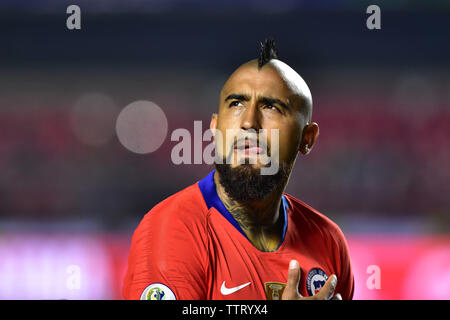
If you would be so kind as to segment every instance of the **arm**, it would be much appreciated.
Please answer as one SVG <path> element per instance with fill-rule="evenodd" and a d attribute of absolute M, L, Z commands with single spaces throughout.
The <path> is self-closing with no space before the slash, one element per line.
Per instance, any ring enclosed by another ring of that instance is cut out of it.
<path fill-rule="evenodd" d="M 161 293 L 166 298 L 174 297 L 178 299 L 206 299 L 207 290 L 205 282 L 205 272 L 207 257 L 206 247 L 203 241 L 204 228 L 201 222 L 180 207 L 174 208 L 167 206 L 157 206 L 145 216 L 134 233 L 132 240 L 128 262 L 128 270 L 124 281 L 123 294 L 125 299 L 151 298 L 151 291 L 155 286 L 151 284 L 163 284 L 156 286 L 166 292 Z M 156 292 L 154 298 L 158 298 L 158 292 Z M 144 296 L 142 295 L 146 289 Z"/>
<path fill-rule="evenodd" d="M 339 244 L 340 268 L 340 276 L 336 290 L 341 293 L 343 300 L 350 300 L 353 298 L 354 290 L 354 277 L 352 272 L 350 256 L 348 246 L 344 236 L 342 232 L 340 232 L 338 243 Z"/>

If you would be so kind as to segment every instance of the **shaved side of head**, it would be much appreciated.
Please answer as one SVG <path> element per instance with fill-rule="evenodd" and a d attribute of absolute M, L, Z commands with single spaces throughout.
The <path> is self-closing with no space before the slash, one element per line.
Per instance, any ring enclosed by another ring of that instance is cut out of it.
<path fill-rule="evenodd" d="M 284 81 L 291 91 L 300 97 L 304 104 L 303 110 L 308 124 L 311 120 L 312 114 L 312 96 L 310 90 L 308 86 L 304 80 L 295 70 L 285 63 L 280 60 L 276 59 L 272 59 L 266 66 L 275 68 L 279 72 L 280 76 Z"/>

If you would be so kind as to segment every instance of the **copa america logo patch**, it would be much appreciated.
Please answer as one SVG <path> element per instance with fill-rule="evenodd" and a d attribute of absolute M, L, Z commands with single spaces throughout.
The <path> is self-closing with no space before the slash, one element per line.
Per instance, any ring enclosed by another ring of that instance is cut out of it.
<path fill-rule="evenodd" d="M 165 285 L 161 283 L 152 283 L 144 289 L 143 293 L 141 295 L 140 300 L 176 300 L 175 294 L 173 292 L 170 288 Z"/>
<path fill-rule="evenodd" d="M 316 295 L 325 284 L 328 278 L 328 277 L 324 271 L 319 268 L 314 268 L 309 271 L 306 282 L 307 287 L 307 291 L 310 297 L 311 296 Z"/>

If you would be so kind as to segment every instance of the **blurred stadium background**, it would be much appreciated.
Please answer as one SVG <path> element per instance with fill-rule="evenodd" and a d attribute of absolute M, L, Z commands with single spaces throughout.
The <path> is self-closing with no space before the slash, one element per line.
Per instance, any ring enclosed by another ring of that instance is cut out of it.
<path fill-rule="evenodd" d="M 450 41 L 450 5 L 448 1 L 310 1 L 208 1 L 162 0 L 56 1 L 2 0 L 0 7 L 0 299 L 121 299 L 121 288 L 131 236 L 143 215 L 164 198 L 202 178 L 212 169 L 207 165 L 174 165 L 169 158 L 175 142 L 170 141 L 170 133 L 177 128 L 185 128 L 192 132 L 194 120 L 201 120 L 206 131 L 212 111 L 216 111 L 220 86 L 238 65 L 257 56 L 259 42 L 267 36 L 275 36 L 282 59 L 299 72 L 310 86 L 314 102 L 313 120 L 320 124 L 320 137 L 312 153 L 298 160 L 287 191 L 330 217 L 340 225 L 349 242 L 356 282 L 355 299 L 450 299 Z M 117 115 L 125 106 L 136 100 L 149 100 L 161 107 L 168 119 L 168 134 L 160 149 L 148 154 L 132 153 L 119 142 L 115 129 Z M 82 30 L 70 31 L 66 28 L 66 7 L 76 3 L 81 9 Z M 366 28 L 366 7 L 375 3 L 381 7 L 381 30 L 371 31 Z M 381 273 L 381 288 L 371 286 L 372 266 L 378 266 Z"/>

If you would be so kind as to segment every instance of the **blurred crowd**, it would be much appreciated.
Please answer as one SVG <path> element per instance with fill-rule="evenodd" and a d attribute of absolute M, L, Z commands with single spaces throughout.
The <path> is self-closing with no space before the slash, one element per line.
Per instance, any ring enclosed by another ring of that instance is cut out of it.
<path fill-rule="evenodd" d="M 311 154 L 298 160 L 286 191 L 349 227 L 353 221 L 382 221 L 383 226 L 392 221 L 401 221 L 397 225 L 413 223 L 418 231 L 450 232 L 450 149 L 447 144 L 450 133 L 450 88 L 448 28 L 448 9 L 439 12 L 434 5 L 417 19 L 418 2 L 409 8 L 413 12 L 386 11 L 382 1 L 382 29 L 371 33 L 365 27 L 365 7 L 358 4 L 329 11 L 313 7 L 291 6 L 289 10 L 276 10 L 272 5 L 263 10 L 251 1 L 236 11 L 227 5 L 200 7 L 201 1 L 185 10 L 154 6 L 141 12 L 135 8 L 143 4 L 137 0 L 125 16 L 115 12 L 102 16 L 101 7 L 82 2 L 82 29 L 69 32 L 64 25 L 65 11 L 61 4 L 45 1 L 42 11 L 34 3 L 30 10 L 21 10 L 11 1 L 3 3 L 0 24 L 0 185 L 0 221 L 23 223 L 88 221 L 107 229 L 134 227 L 143 215 L 164 198 L 202 178 L 213 168 L 206 165 L 174 165 L 169 155 L 176 142 L 169 141 L 171 132 L 178 128 L 187 128 L 192 134 L 194 120 L 201 120 L 206 131 L 212 112 L 216 112 L 219 91 L 225 80 L 238 65 L 258 56 L 258 42 L 268 35 L 276 38 L 281 58 L 297 70 L 310 86 L 314 103 L 313 120 L 320 125 L 320 136 Z M 115 125 L 117 116 L 125 106 L 136 100 L 151 100 L 165 112 L 169 127 L 168 135 L 160 148 L 151 154 L 136 154 L 123 147 L 116 136 Z M 10 4 L 13 15 L 9 15 L 6 4 Z"/>
<path fill-rule="evenodd" d="M 202 178 L 212 167 L 205 164 L 173 165 L 170 154 L 176 143 L 170 140 L 170 133 L 177 128 L 185 128 L 193 135 L 194 120 L 201 120 L 204 132 L 208 127 L 211 114 L 216 111 L 220 86 L 209 84 L 225 75 L 205 74 L 189 74 L 189 86 L 196 89 L 170 92 L 172 87 L 182 87 L 186 79 L 174 77 L 165 81 L 146 81 L 150 74 L 137 71 L 126 75 L 97 78 L 91 82 L 89 73 L 75 73 L 65 77 L 65 81 L 84 85 L 67 90 L 60 75 L 44 73 L 34 87 L 34 75 L 24 81 L 18 79 L 1 98 L 0 125 L 2 133 L 0 137 L 0 213 L 3 220 L 36 221 L 94 220 L 109 228 L 117 228 L 137 220 L 159 201 Z M 399 218 L 432 221 L 436 230 L 446 231 L 448 227 L 450 160 L 448 141 L 450 134 L 450 107 L 445 84 L 450 88 L 450 78 L 432 76 L 412 80 L 411 76 L 380 74 L 373 80 L 365 75 L 331 74 L 324 71 L 309 81 L 314 101 L 313 119 L 320 127 L 319 139 L 311 154 L 305 157 L 300 155 L 286 191 L 293 194 L 326 214 L 349 218 Z M 116 135 L 115 122 L 120 110 L 133 101 L 140 99 L 151 100 L 158 104 L 168 117 L 169 130 L 165 141 L 159 149 L 149 154 L 136 154 L 122 146 Z M 125 85 L 133 82 L 140 83 L 139 87 Z M 154 78 L 161 79 L 164 75 L 153 74 Z"/>

